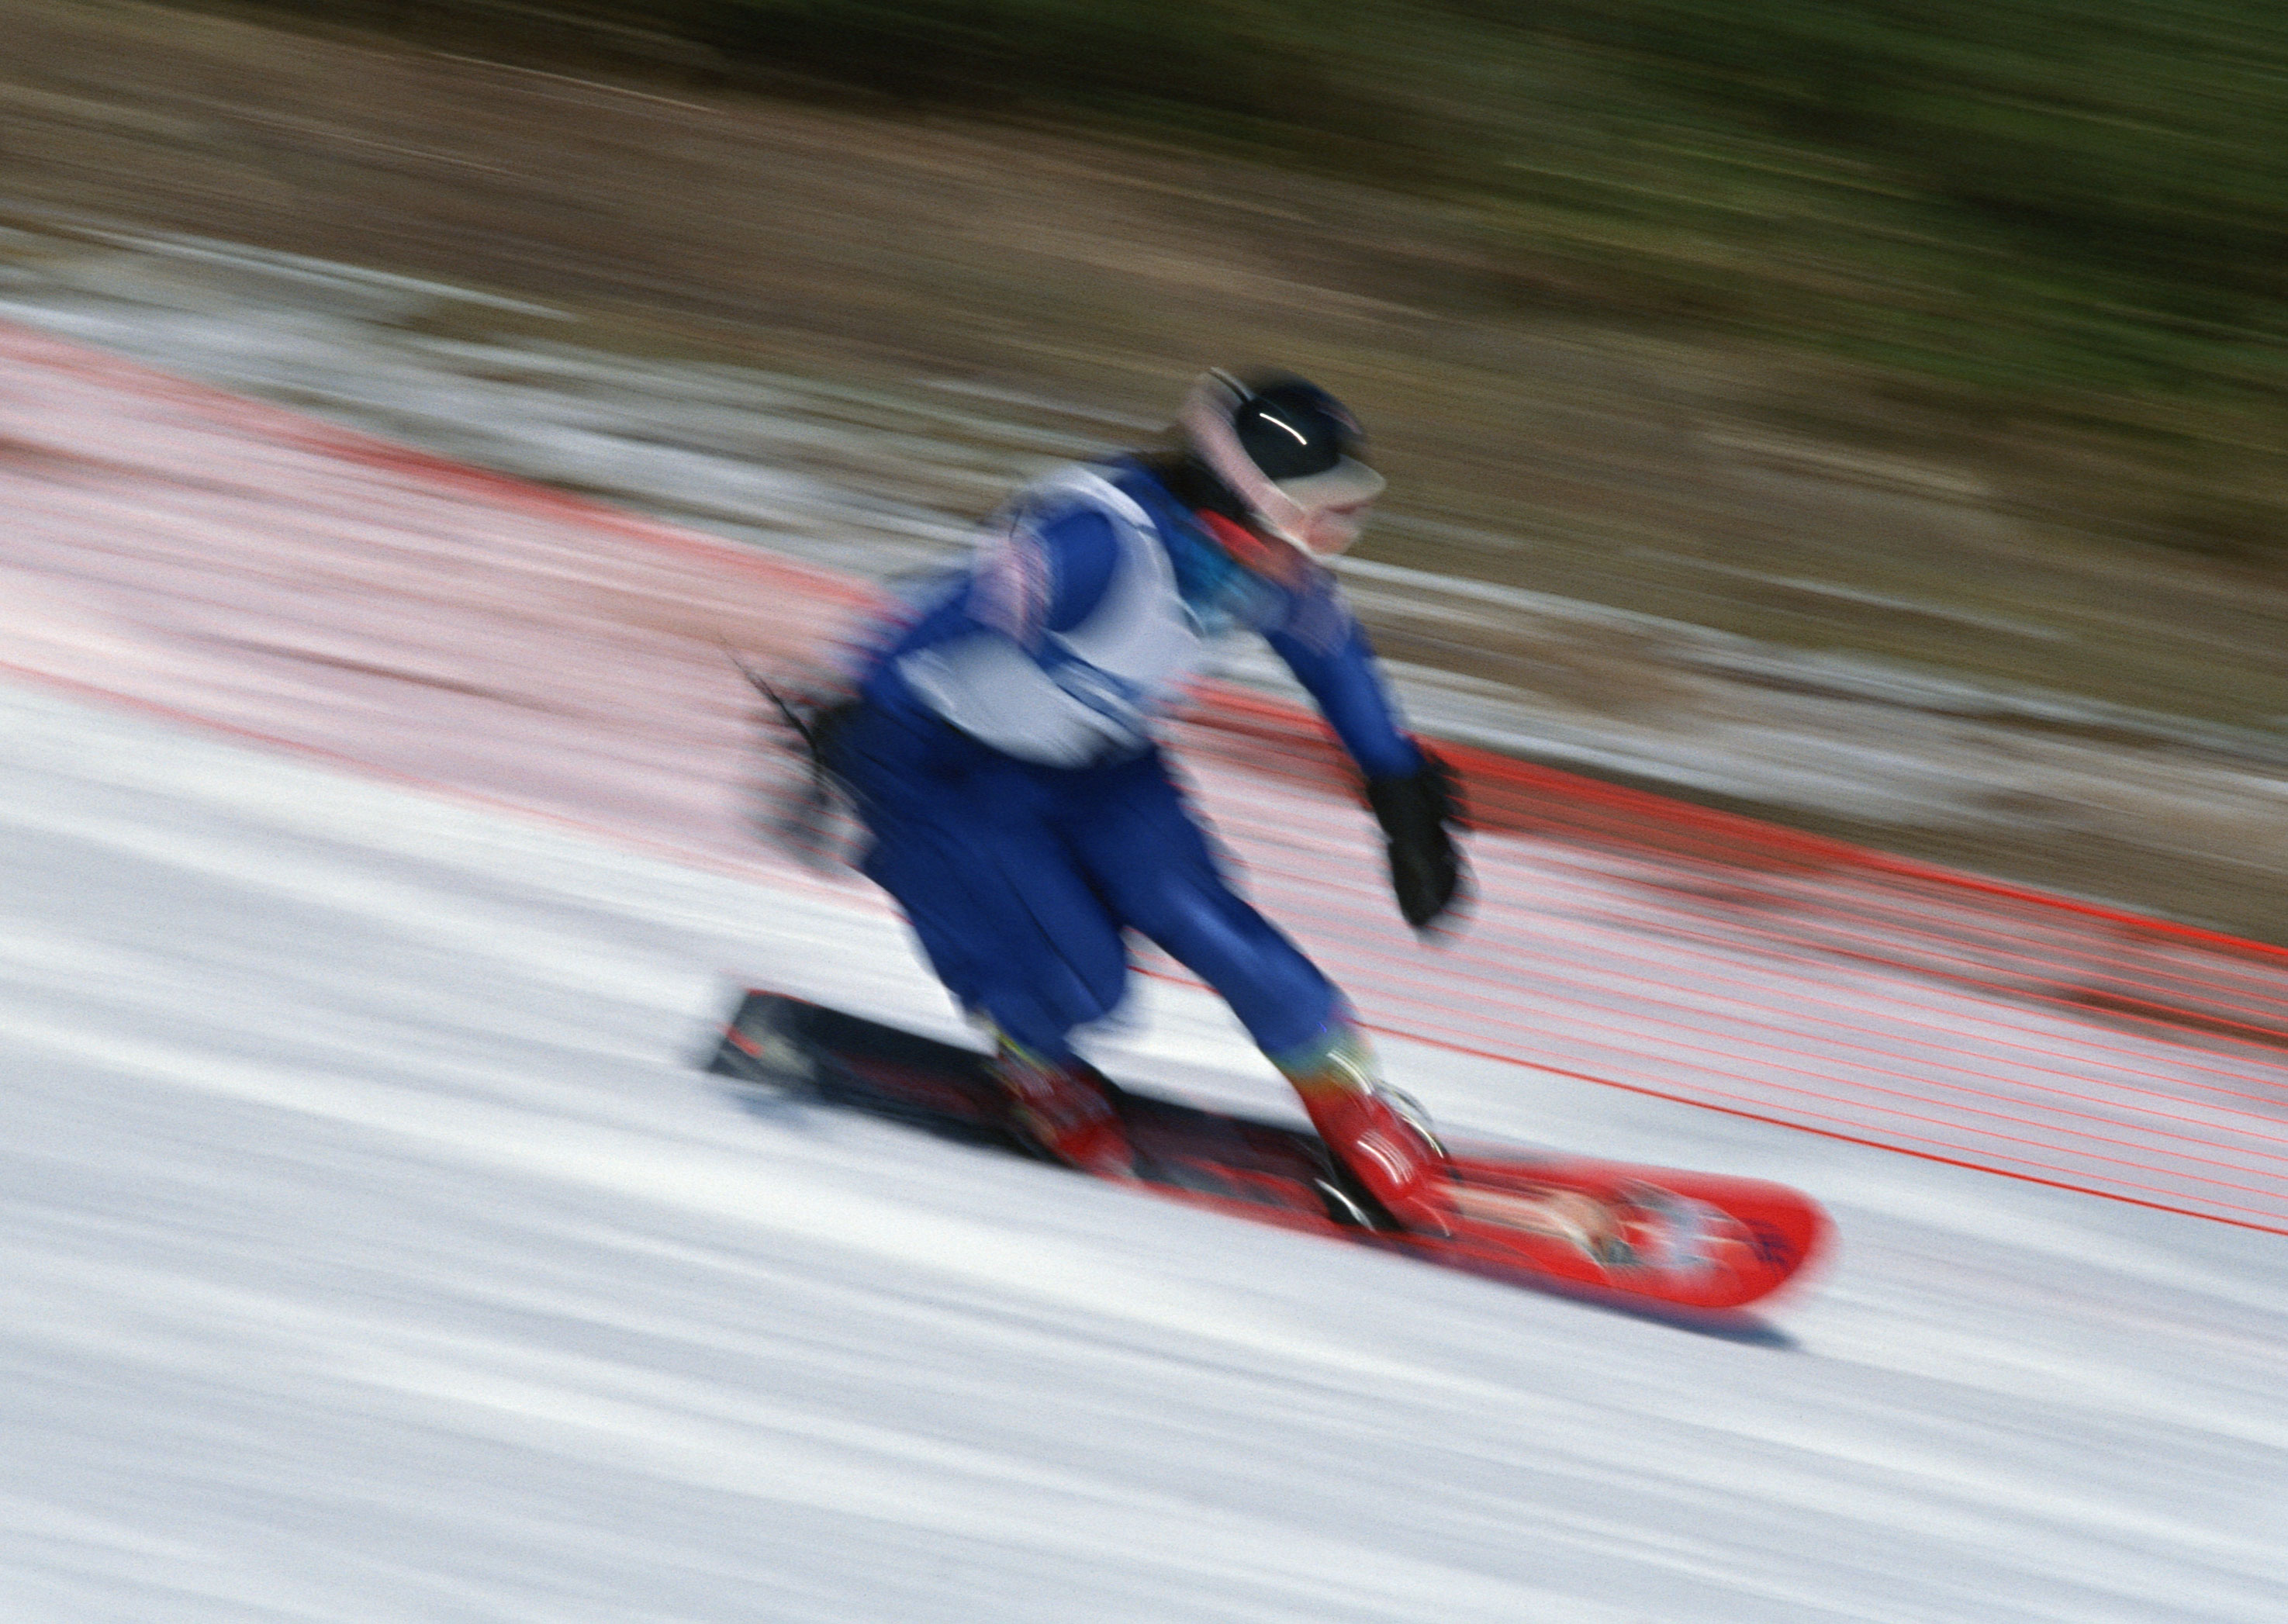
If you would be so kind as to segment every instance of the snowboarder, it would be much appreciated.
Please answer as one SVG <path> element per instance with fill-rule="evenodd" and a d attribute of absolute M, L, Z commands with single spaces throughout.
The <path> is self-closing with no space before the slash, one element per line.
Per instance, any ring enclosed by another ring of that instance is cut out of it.
<path fill-rule="evenodd" d="M 1418 931 L 1449 915 L 1463 877 L 1450 828 L 1459 817 L 1449 771 L 1399 725 L 1368 643 L 1323 561 L 1353 543 L 1385 480 L 1364 462 L 1355 419 L 1327 392 L 1290 375 L 1239 378 L 1218 370 L 1201 377 L 1185 403 L 1170 448 L 1065 468 L 1021 488 L 990 525 L 969 566 L 874 635 L 858 661 L 850 697 L 806 730 L 871 838 L 860 867 L 900 904 L 937 976 L 991 1035 L 1016 1123 L 1047 1154 L 1103 1175 L 1126 1172 L 1131 1153 L 1097 1074 L 1073 1050 L 1070 1035 L 1120 1002 L 1128 972 L 1124 931 L 1152 939 L 1217 991 L 1296 1091 L 1328 1146 L 1402 1224 L 1442 1229 L 1442 1152 L 1418 1116 L 1379 1086 L 1376 1064 L 1344 998 L 1308 958 L 1233 890 L 1170 774 L 1152 728 L 1216 636 L 1246 630 L 1262 635 L 1314 697 L 1365 779 L 1367 800 L 1385 832 L 1398 907 Z"/>

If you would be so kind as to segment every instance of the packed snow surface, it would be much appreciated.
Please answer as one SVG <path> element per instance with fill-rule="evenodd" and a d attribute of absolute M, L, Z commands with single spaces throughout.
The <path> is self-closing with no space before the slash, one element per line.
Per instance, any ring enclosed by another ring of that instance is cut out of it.
<path fill-rule="evenodd" d="M 949 1034 L 957 1027 L 890 919 L 827 886 L 671 860 L 579 829 L 362 778 L 28 686 L 0 687 L 0 1037 L 12 1060 L 0 1125 L 0 1616 L 12 1620 L 1065 1620 L 2101 1621 L 2273 1620 L 2288 1614 L 2288 1242 L 1828 1142 L 1431 1050 L 1391 1046 L 1393 1072 L 1456 1126 L 1529 1114 L 1549 1144 L 1789 1179 L 1831 1206 L 1843 1244 L 1823 1279 L 1744 1333 L 1719 1337 L 1202 1212 L 802 1105 L 742 1098 L 692 1065 L 735 981 L 767 982 Z M 1099 1057 L 1123 1076 L 1271 1109 L 1276 1087 L 1204 994 L 1158 984 Z"/>

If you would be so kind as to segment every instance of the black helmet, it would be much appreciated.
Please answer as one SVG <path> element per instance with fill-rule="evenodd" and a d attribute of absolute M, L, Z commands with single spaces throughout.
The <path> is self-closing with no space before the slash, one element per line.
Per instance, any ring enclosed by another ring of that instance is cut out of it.
<path fill-rule="evenodd" d="M 1330 393 L 1306 380 L 1282 373 L 1243 378 L 1217 369 L 1199 378 L 1184 407 L 1180 422 L 1196 454 L 1241 499 L 1261 530 L 1313 555 L 1340 553 L 1355 540 L 1363 523 L 1365 507 L 1384 489 L 1385 480 L 1362 460 L 1362 437 L 1354 415 Z"/>

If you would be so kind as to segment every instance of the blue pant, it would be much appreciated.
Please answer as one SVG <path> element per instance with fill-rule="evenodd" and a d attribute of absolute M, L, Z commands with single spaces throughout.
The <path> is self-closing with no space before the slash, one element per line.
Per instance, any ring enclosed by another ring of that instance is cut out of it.
<path fill-rule="evenodd" d="M 1124 931 L 1132 930 L 1158 945 L 1224 997 L 1257 1043 L 1274 1056 L 1299 1049 L 1320 1034 L 1334 1016 L 1340 994 L 1301 951 L 1232 890 L 1157 751 L 1109 766 L 1062 770 L 1024 762 L 988 749 L 933 719 L 869 710 L 838 743 L 834 765 L 851 790 L 873 841 L 862 868 L 899 902 L 938 976 L 965 1007 L 984 1014 L 1014 1040 L 1057 1059 L 1069 1057 L 1069 1034 L 1120 1003 L 1130 971 Z"/>

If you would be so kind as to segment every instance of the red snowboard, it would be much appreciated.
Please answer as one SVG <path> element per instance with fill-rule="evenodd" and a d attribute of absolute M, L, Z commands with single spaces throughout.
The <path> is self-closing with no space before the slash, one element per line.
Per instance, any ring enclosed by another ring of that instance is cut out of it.
<path fill-rule="evenodd" d="M 1831 1227 L 1821 1208 L 1799 1192 L 1772 1183 L 1582 1158 L 1462 1145 L 1453 1148 L 1455 1233 L 1438 1237 L 1399 1230 L 1310 1132 L 1116 1089 L 1115 1097 L 1136 1156 L 1139 1187 L 1161 1195 L 1281 1224 L 1381 1245 L 1640 1308 L 1717 1311 L 1752 1303 L 1779 1288 L 1825 1245 Z M 707 1069 L 713 1073 L 897 1121 L 963 1141 L 1024 1149 L 1006 1122 L 1002 1094 L 981 1054 L 783 994 L 753 990 L 742 999 Z"/>

